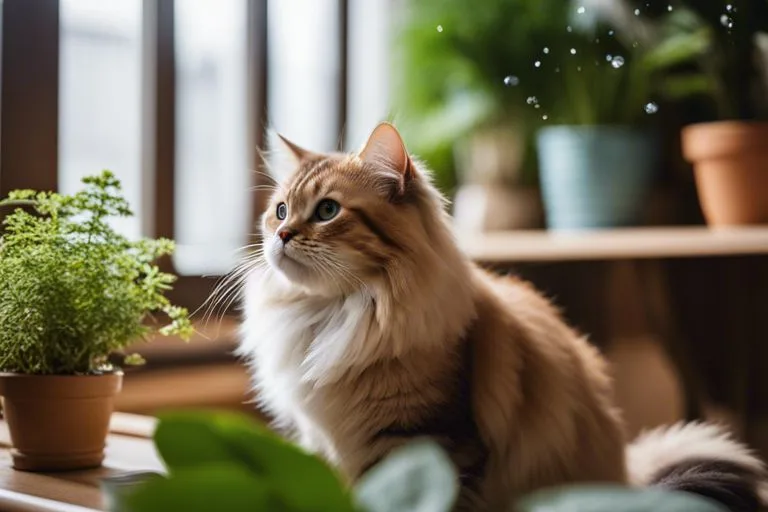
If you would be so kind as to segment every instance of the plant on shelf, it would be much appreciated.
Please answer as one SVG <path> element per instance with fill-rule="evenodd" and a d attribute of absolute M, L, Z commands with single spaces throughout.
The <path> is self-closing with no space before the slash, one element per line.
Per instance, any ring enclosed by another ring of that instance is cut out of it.
<path fill-rule="evenodd" d="M 173 244 L 169 239 L 130 241 L 111 228 L 110 218 L 131 216 L 130 208 L 120 193 L 120 182 L 107 170 L 99 175 L 83 179 L 84 189 L 72 195 L 26 190 L 13 191 L 0 202 L 0 208 L 14 208 L 3 220 L 4 229 L 0 241 L 0 385 L 0 393 L 4 398 L 4 414 L 11 430 L 14 466 L 19 469 L 37 470 L 68 469 L 100 465 L 114 396 L 121 386 L 122 372 L 108 363 L 109 355 L 152 333 L 188 335 L 193 331 L 185 309 L 172 305 L 164 295 L 176 278 L 153 265 L 154 260 L 173 251 Z M 153 314 L 159 313 L 170 319 L 167 325 L 159 327 Z M 140 356 L 127 356 L 125 364 L 141 363 Z"/>
<path fill-rule="evenodd" d="M 572 28 L 571 37 L 550 48 L 548 58 L 541 61 L 540 72 L 551 83 L 550 87 L 526 99 L 530 108 L 537 113 L 537 143 L 540 178 L 548 225 L 551 229 L 586 229 L 633 225 L 641 222 L 646 197 L 652 184 L 658 161 L 659 150 L 649 125 L 654 122 L 659 106 L 653 99 L 652 79 L 654 73 L 645 63 L 645 49 L 634 41 L 624 41 L 613 26 L 605 23 L 598 9 L 588 4 L 576 3 L 572 7 Z"/>
<path fill-rule="evenodd" d="M 448 456 L 436 443 L 426 440 L 413 441 L 394 451 L 371 469 L 351 488 L 322 460 L 281 439 L 251 419 L 238 414 L 188 411 L 162 415 L 154 435 L 156 447 L 167 468 L 167 474 L 141 473 L 108 478 L 103 483 L 111 511 L 118 512 L 162 512 L 170 510 L 225 510 L 229 512 L 406 512 L 447 512 L 454 510 L 459 491 L 457 473 Z M 539 491 L 523 498 L 515 509 L 521 512 L 542 512 L 556 510 L 579 512 L 670 512 L 684 510 L 704 512 L 723 512 L 722 508 L 712 502 L 688 493 L 625 488 L 617 486 L 573 486 Z"/>
<path fill-rule="evenodd" d="M 648 65 L 663 74 L 661 93 L 692 106 L 691 124 L 683 129 L 683 151 L 686 159 L 693 163 L 700 201 L 707 221 L 714 225 L 768 223 L 768 170 L 764 163 L 768 158 L 768 148 L 764 143 L 768 136 L 768 3 L 763 0 L 698 0 L 641 2 L 636 0 L 638 12 L 662 15 L 651 16 L 649 36 L 645 42 L 654 46 L 648 56 Z"/>
<path fill-rule="evenodd" d="M 421 0 L 408 3 L 396 38 L 393 103 L 393 114 L 414 152 L 426 159 L 437 173 L 438 184 L 448 192 L 453 192 L 457 177 L 460 187 L 483 187 L 490 195 L 502 190 L 519 191 L 519 195 L 499 198 L 495 208 L 488 206 L 487 227 L 495 230 L 494 223 L 518 216 L 521 224 L 536 224 L 540 222 L 536 213 L 528 215 L 523 210 L 507 211 L 511 204 L 529 202 L 528 191 L 532 188 L 533 199 L 537 202 L 535 163 L 529 126 L 535 116 L 527 107 L 526 98 L 551 86 L 534 63 L 546 57 L 547 48 L 570 36 L 566 29 L 568 22 L 567 2 L 560 0 L 488 0 L 479 8 L 473 3 L 460 0 Z M 473 195 L 467 203 L 468 218 L 484 218 L 477 211 L 485 203 Z M 460 193 L 456 200 L 457 222 L 461 223 L 463 201 Z M 540 205 L 532 203 L 529 208 L 540 209 Z"/>

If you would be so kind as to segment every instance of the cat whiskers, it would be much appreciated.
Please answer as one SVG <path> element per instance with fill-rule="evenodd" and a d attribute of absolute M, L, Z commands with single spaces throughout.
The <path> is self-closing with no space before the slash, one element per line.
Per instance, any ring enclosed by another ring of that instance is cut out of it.
<path fill-rule="evenodd" d="M 220 319 L 240 295 L 240 291 L 244 283 L 252 272 L 266 267 L 266 262 L 263 256 L 263 250 L 261 242 L 244 246 L 240 251 L 247 251 L 257 247 L 257 249 L 245 257 L 226 275 L 221 278 L 214 289 L 206 300 L 193 314 L 197 314 L 201 309 L 205 308 L 202 319 L 205 326 L 215 315 Z"/>

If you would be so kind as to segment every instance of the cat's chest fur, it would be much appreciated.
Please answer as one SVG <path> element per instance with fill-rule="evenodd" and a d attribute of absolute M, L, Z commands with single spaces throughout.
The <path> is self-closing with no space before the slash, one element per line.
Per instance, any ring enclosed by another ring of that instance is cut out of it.
<path fill-rule="evenodd" d="M 366 340 L 376 329 L 371 328 L 373 311 L 368 297 L 361 293 L 343 297 L 315 297 L 272 288 L 276 284 L 254 279 L 246 297 L 246 312 L 242 341 L 239 352 L 251 360 L 255 385 L 259 401 L 275 418 L 277 423 L 299 430 L 300 441 L 307 449 L 324 452 L 333 458 L 335 450 L 329 431 L 328 415 L 338 393 L 336 381 L 352 367 L 356 366 L 366 350 Z"/>
<path fill-rule="evenodd" d="M 435 364 L 432 372 L 426 371 L 423 362 L 426 349 L 431 359 L 451 356 L 446 344 L 446 333 L 439 323 L 403 311 L 393 310 L 384 318 L 373 297 L 361 291 L 344 297 L 316 297 L 281 288 L 268 280 L 252 280 L 246 291 L 246 312 L 240 353 L 251 361 L 258 399 L 280 424 L 297 429 L 300 443 L 307 449 L 321 453 L 352 473 L 359 470 L 373 433 L 391 423 L 412 421 L 425 413 L 424 396 L 439 402 L 449 387 L 445 384 L 451 364 Z M 411 403 L 411 389 L 422 389 L 426 394 Z M 419 347 L 420 357 L 414 357 L 406 349 L 397 347 Z M 431 343 L 427 333 L 435 339 Z"/>

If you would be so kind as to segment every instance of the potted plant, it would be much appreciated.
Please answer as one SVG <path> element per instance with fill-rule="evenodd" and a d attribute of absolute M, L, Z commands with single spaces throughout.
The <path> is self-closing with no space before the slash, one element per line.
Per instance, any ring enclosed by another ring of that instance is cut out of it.
<path fill-rule="evenodd" d="M 540 114 L 537 141 L 540 179 L 548 227 L 557 230 L 589 229 L 633 225 L 640 222 L 646 198 L 652 184 L 659 157 L 657 141 L 648 128 L 660 106 L 651 99 L 651 75 L 643 60 L 643 49 L 618 37 L 612 27 L 602 24 L 590 7 L 574 6 L 574 26 L 571 37 L 550 50 L 550 59 L 542 71 L 552 83 L 558 85 L 526 99 L 529 107 Z"/>
<path fill-rule="evenodd" d="M 152 261 L 173 251 L 173 243 L 166 239 L 131 241 L 120 235 L 108 224 L 111 217 L 132 215 L 120 192 L 120 182 L 107 170 L 100 175 L 83 179 L 84 189 L 72 195 L 24 190 L 12 192 L 0 204 L 0 208 L 16 208 L 4 218 L 0 249 L 0 394 L 3 398 L 3 413 L 11 431 L 13 467 L 24 470 L 56 470 L 92 467 L 101 465 L 114 395 L 121 388 L 122 371 L 108 364 L 108 355 L 153 332 L 189 336 L 192 329 L 185 309 L 171 305 L 164 296 L 175 277 L 158 269 Z M 149 323 L 156 311 L 169 316 L 170 323 L 158 329 Z M 138 357 L 128 356 L 125 364 L 141 363 Z"/>
<path fill-rule="evenodd" d="M 701 206 L 708 223 L 717 226 L 764 223 L 768 222 L 768 155 L 768 75 L 768 3 L 761 0 L 730 0 L 726 2 L 710 0 L 677 1 L 671 12 L 658 23 L 651 35 L 661 42 L 650 52 L 648 64 L 665 72 L 663 91 L 679 101 L 685 100 L 694 105 L 692 123 L 682 130 L 682 147 L 684 156 L 693 166 Z M 667 1 L 646 4 L 667 12 Z"/>
<path fill-rule="evenodd" d="M 460 0 L 425 0 L 408 3 L 397 39 L 398 64 L 395 69 L 394 114 L 416 153 L 425 158 L 437 172 L 438 185 L 448 192 L 453 193 L 455 168 L 458 180 L 454 211 L 455 222 L 462 228 L 488 230 L 539 227 L 542 222 L 531 130 L 534 113 L 527 110 L 525 101 L 532 91 L 540 91 L 552 86 L 538 67 L 548 59 L 549 48 L 568 35 L 568 3 L 561 0 L 489 0 L 479 10 L 474 3 Z"/>

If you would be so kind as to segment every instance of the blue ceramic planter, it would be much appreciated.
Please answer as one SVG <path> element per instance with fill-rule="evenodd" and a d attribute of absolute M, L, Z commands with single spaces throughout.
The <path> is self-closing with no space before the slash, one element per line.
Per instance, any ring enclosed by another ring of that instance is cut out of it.
<path fill-rule="evenodd" d="M 554 126 L 542 129 L 538 134 L 537 141 L 541 185 L 548 227 L 555 230 L 571 230 L 605 228 L 634 225 L 640 221 L 643 206 L 653 178 L 658 155 L 656 140 L 648 133 L 625 127 L 595 126 Z"/>

